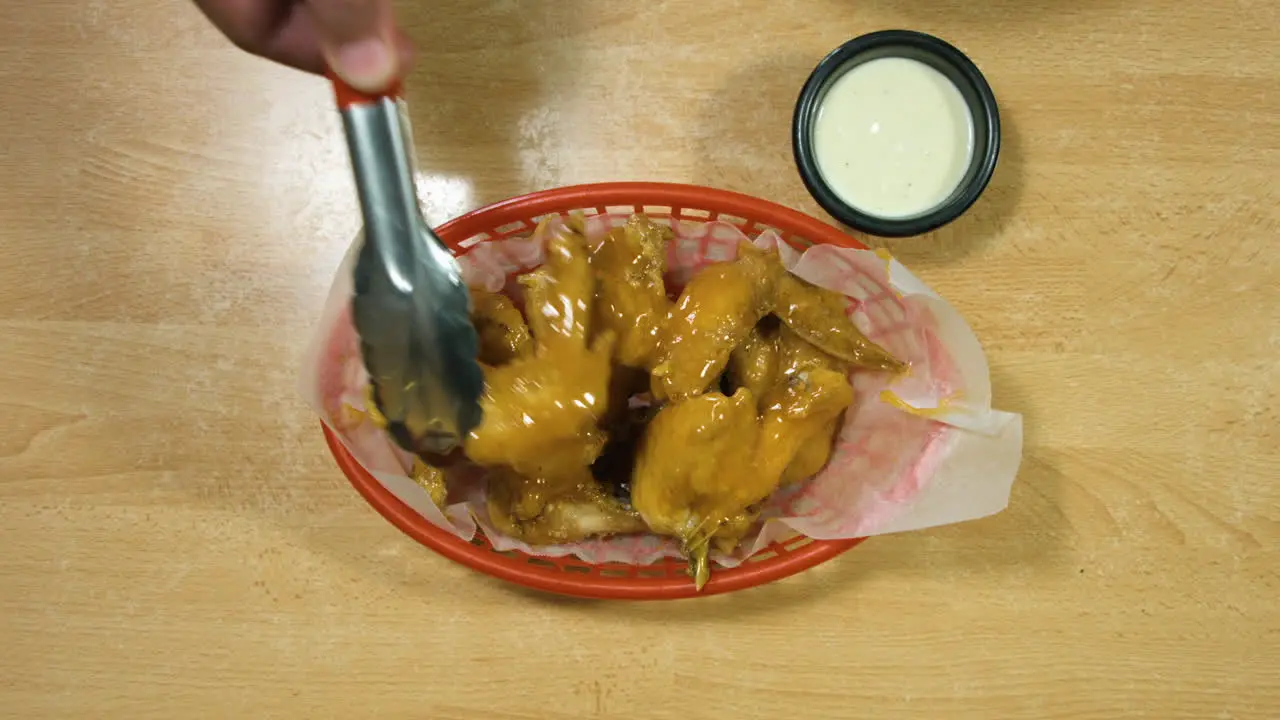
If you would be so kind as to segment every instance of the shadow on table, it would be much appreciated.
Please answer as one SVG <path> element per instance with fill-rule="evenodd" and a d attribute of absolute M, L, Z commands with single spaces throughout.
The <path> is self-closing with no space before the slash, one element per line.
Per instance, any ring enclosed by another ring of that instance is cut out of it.
<path fill-rule="evenodd" d="M 1016 118 L 1005 108 L 1001 116 L 1002 143 L 998 165 L 986 190 L 969 210 L 951 223 L 927 235 L 911 238 L 892 239 L 868 238 L 868 245 L 886 248 L 908 268 L 920 268 L 956 264 L 971 256 L 980 256 L 993 239 L 1003 234 L 1018 211 L 1025 179 L 1025 169 L 1022 140 Z"/>
<path fill-rule="evenodd" d="M 839 225 L 810 199 L 794 166 L 791 138 L 794 101 L 817 60 L 809 55 L 779 55 L 748 66 L 730 76 L 717 94 L 705 100 L 702 126 L 696 129 L 699 170 L 693 182 L 737 191 L 794 206 L 834 225 Z M 998 166 L 988 187 L 973 207 L 951 224 L 925 236 L 890 240 L 849 231 L 869 246 L 887 248 L 909 268 L 953 264 L 980 253 L 991 240 L 1003 233 L 1018 209 L 1025 174 L 1022 141 L 1016 119 L 1006 108 L 1002 115 L 1002 143 Z M 742 87 L 753 87 L 750 97 L 743 95 Z M 767 104 L 753 98 L 771 98 L 776 101 Z"/>

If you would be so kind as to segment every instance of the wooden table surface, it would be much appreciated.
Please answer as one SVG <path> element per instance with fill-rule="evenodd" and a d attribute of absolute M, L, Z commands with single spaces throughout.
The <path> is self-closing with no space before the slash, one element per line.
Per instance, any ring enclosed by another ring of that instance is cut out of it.
<path fill-rule="evenodd" d="M 993 185 L 968 216 L 936 234 L 888 246 L 967 317 L 989 354 L 997 406 L 1025 414 L 1026 456 L 1008 511 L 984 521 L 873 540 L 828 565 L 776 585 L 706 601 L 636 605 L 548 600 L 476 575 L 415 544 L 370 509 L 336 470 L 294 385 L 299 357 L 357 218 L 345 152 L 325 83 L 236 52 L 186 2 L 50 0 L 14 4 L 0 16 L 0 91 L 6 135 L 0 163 L 0 718 L 673 718 L 1280 718 L 1280 88 L 1280 4 L 1251 0 L 989 0 L 850 0 L 626 3 L 579 0 L 488 0 L 405 3 L 401 14 L 422 55 L 410 85 L 429 212 L 437 220 L 522 192 L 574 182 L 653 178 L 730 187 L 821 215 L 793 171 L 788 135 L 791 105 L 810 68 L 829 50 L 855 34 L 898 25 L 949 38 L 980 64 L 999 96 L 1006 136 Z"/>

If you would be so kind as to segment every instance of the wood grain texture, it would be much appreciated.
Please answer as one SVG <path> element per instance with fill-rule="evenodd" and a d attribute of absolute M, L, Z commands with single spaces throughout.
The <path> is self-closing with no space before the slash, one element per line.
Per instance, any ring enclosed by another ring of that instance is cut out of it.
<path fill-rule="evenodd" d="M 417 546 L 369 509 L 338 473 L 293 385 L 298 358 L 358 216 L 329 91 L 322 82 L 237 53 L 185 2 L 49 0 L 13 4 L 0 14 L 0 91 L 6 135 L 0 169 L 0 718 L 488 718 L 818 718 L 1183 719 L 1280 717 L 1280 193 L 1280 4 L 1258 0 L 988 0 L 763 0 L 626 3 L 577 0 L 489 0 L 404 3 L 400 12 L 422 55 L 409 85 L 429 212 L 437 221 L 503 197 L 563 183 L 652 178 L 729 187 L 819 214 L 791 167 L 790 107 L 811 66 L 848 36 L 886 27 L 913 27 L 949 38 L 979 62 L 1001 100 L 1006 135 L 1001 165 L 987 194 L 965 218 L 932 236 L 889 243 L 891 250 L 965 314 L 990 355 L 997 405 L 1026 415 L 1026 458 L 1008 511 L 983 521 L 870 541 L 837 561 L 777 585 L 706 601 L 632 606 L 548 600 L 484 579 Z"/>

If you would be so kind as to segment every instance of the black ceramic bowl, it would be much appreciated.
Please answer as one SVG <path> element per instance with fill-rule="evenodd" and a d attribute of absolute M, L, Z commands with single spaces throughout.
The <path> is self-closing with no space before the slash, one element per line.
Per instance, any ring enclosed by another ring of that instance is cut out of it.
<path fill-rule="evenodd" d="M 810 76 L 798 99 L 793 120 L 793 150 L 798 170 L 809 192 L 826 211 L 845 225 L 869 234 L 886 237 L 903 237 L 923 234 L 949 223 L 970 208 L 988 185 L 997 163 L 1000 145 L 1000 123 L 996 99 L 984 76 L 970 59 L 952 45 L 931 35 L 907 30 L 885 30 L 857 37 L 836 49 L 820 62 Z M 973 147 L 969 167 L 950 196 L 934 207 L 920 214 L 903 218 L 887 218 L 865 213 L 841 199 L 822 177 L 814 150 L 814 124 L 826 93 L 843 74 L 861 63 L 885 57 L 904 57 L 924 63 L 940 72 L 954 84 L 967 104 L 973 121 Z"/>

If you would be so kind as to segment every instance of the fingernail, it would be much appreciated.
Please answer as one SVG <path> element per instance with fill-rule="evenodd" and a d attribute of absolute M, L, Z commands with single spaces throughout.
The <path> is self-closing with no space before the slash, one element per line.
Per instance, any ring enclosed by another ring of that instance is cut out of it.
<path fill-rule="evenodd" d="M 382 39 L 374 37 L 345 44 L 338 47 L 332 58 L 333 70 L 344 80 L 353 87 L 364 92 L 378 92 L 384 90 L 394 80 L 395 66 L 395 57 L 389 46 Z"/>

